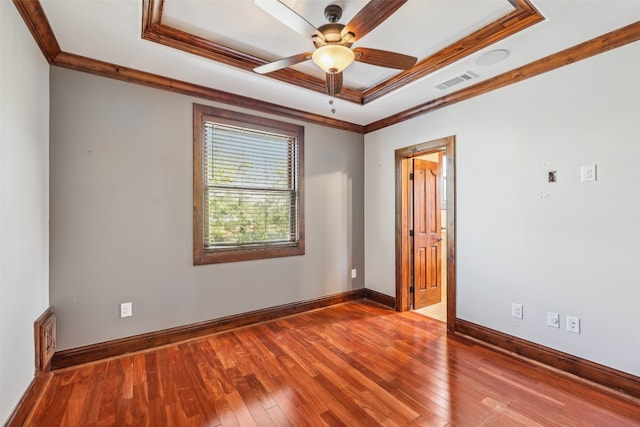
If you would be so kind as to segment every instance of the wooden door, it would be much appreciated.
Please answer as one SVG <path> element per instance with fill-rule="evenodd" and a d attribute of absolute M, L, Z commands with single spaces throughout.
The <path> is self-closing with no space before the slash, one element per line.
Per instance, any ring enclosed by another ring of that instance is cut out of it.
<path fill-rule="evenodd" d="M 415 309 L 420 308 L 437 303 L 441 301 L 441 264 L 441 247 L 442 243 L 441 232 L 441 197 L 440 193 L 441 171 L 441 163 L 417 159 L 413 159 L 413 229 L 414 233 L 413 254 L 413 276 L 414 298 L 413 304 Z"/>

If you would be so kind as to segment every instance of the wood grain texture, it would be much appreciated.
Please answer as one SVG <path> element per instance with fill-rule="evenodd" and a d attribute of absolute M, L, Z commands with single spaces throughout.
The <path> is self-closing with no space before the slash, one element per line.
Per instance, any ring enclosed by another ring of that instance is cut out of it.
<path fill-rule="evenodd" d="M 388 307 L 392 309 L 396 308 L 395 298 L 391 296 L 385 294 L 374 290 L 365 288 L 364 291 L 364 297 L 370 300 L 378 303 Z"/>
<path fill-rule="evenodd" d="M 59 47 L 38 0 L 13 0 L 48 62 L 59 66 L 197 97 L 306 121 L 317 124 L 360 133 L 369 133 L 494 90 L 636 41 L 640 39 L 640 21 L 516 69 L 453 93 L 424 103 L 363 126 L 273 104 L 128 68 L 60 51 Z M 500 25 L 490 24 L 498 29 L 505 26 L 522 29 L 543 19 L 527 0 L 510 0 L 516 9 L 516 13 Z M 152 31 L 161 24 L 162 0 L 144 0 L 143 5 L 143 33 L 148 30 Z M 382 95 L 378 90 L 388 92 L 402 86 L 397 80 L 410 78 L 401 74 L 363 93 L 350 94 L 354 102 L 362 104 Z M 439 67 L 452 59 L 456 49 L 452 48 L 453 52 L 438 52 L 429 60 L 424 60 L 405 73 L 412 74 L 418 68 Z M 296 84 L 300 78 L 308 83 L 306 75 L 282 75 L 281 80 Z M 327 90 L 324 83 L 320 78 L 308 88 L 323 93 Z M 478 42 L 490 39 L 497 41 L 497 35 L 488 32 Z M 262 60 L 261 64 L 267 64 L 267 60 Z M 294 70 L 280 70 L 287 73 Z M 342 95 L 350 90 L 345 88 Z M 437 64 L 428 65 L 435 60 Z M 486 26 L 482 31 L 488 31 Z"/>
<path fill-rule="evenodd" d="M 18 404 L 9 417 L 4 427 L 22 427 L 26 425 L 26 421 L 29 416 L 37 405 L 39 400 L 44 393 L 52 377 L 52 373 L 48 372 L 37 376 L 33 379 Z"/>
<path fill-rule="evenodd" d="M 376 65 L 389 68 L 406 70 L 414 66 L 418 58 L 394 52 L 369 48 L 355 48 L 353 50 L 356 55 L 356 61 L 362 62 L 373 65 Z"/>
<path fill-rule="evenodd" d="M 411 265 L 406 262 L 412 258 L 412 248 L 410 235 L 411 225 L 411 221 L 412 187 L 410 177 L 412 170 L 409 155 L 405 153 L 405 149 L 395 151 L 395 247 L 396 293 L 396 309 L 401 312 L 410 310 L 412 305 L 410 288 L 411 284 Z"/>
<path fill-rule="evenodd" d="M 340 93 L 343 88 L 343 71 L 338 73 L 326 73 L 325 82 L 326 80 L 326 92 L 330 98 L 334 98 L 338 94 Z M 333 102 L 329 104 L 333 107 Z"/>
<path fill-rule="evenodd" d="M 447 167 L 446 187 L 447 195 L 446 213 L 447 221 L 447 276 L 446 290 L 447 294 L 447 329 L 451 332 L 455 331 L 456 319 L 456 241 L 456 221 L 455 204 L 456 178 L 455 169 L 456 163 L 455 136 L 451 136 L 395 150 L 395 186 L 396 190 L 395 211 L 396 251 L 396 298 L 397 310 L 402 311 L 410 310 L 412 304 L 410 291 L 412 272 L 412 238 L 409 233 L 412 228 L 411 219 L 412 199 L 412 182 L 409 177 L 412 170 L 410 160 L 415 157 L 424 154 L 443 151 L 446 155 Z"/>
<path fill-rule="evenodd" d="M 56 58 L 54 65 L 62 67 L 150 87 L 169 91 L 238 107 L 275 115 L 282 117 L 287 117 L 315 124 L 363 134 L 364 126 L 278 105 L 194 84 L 109 63 L 65 52 L 61 52 Z"/>
<path fill-rule="evenodd" d="M 352 33 L 354 36 L 353 40 L 354 42 L 362 38 L 386 20 L 398 10 L 401 6 L 405 4 L 407 0 L 371 0 L 357 13 L 351 21 L 347 23 L 342 31 L 343 36 L 348 33 Z"/>
<path fill-rule="evenodd" d="M 252 70 L 257 73 L 262 74 L 266 74 L 304 62 L 310 60 L 312 56 L 312 52 L 306 52 L 298 54 L 272 62 L 257 67 Z"/>
<path fill-rule="evenodd" d="M 24 425 L 119 426 L 404 426 L 412 425 L 461 426 L 565 426 L 569 425 L 640 426 L 637 400 L 616 397 L 583 383 L 448 334 L 443 324 L 413 312 L 399 313 L 365 301 L 347 303 L 208 336 L 195 340 L 54 372 L 49 386 L 35 406 Z"/>
<path fill-rule="evenodd" d="M 49 64 L 53 63 L 56 57 L 61 51 L 60 47 L 39 1 L 27 0 L 13 0 L 14 4 L 19 12 L 32 35 Z"/>
<path fill-rule="evenodd" d="M 544 20 L 543 16 L 538 12 L 528 0 L 513 0 L 514 11 L 444 48 L 430 56 L 421 60 L 413 67 L 386 80 L 367 90 L 362 93 L 362 103 L 367 104 L 393 91 L 418 80 L 468 56 L 480 50 Z"/>
<path fill-rule="evenodd" d="M 446 223 L 447 237 L 446 242 L 447 270 L 446 275 L 447 285 L 447 331 L 454 332 L 457 320 L 457 282 L 456 265 L 457 261 L 456 232 L 457 217 L 456 212 L 456 139 L 454 136 L 448 138 L 446 145 Z"/>
<path fill-rule="evenodd" d="M 268 64 L 273 61 L 260 58 L 212 41 L 169 26 L 162 23 L 162 8 L 160 0 L 144 0 L 143 5 L 142 38 L 154 42 L 245 70 L 250 71 L 257 67 Z M 268 77 L 321 93 L 326 93 L 325 80 L 288 68 L 271 71 Z M 362 98 L 360 92 L 345 88 L 337 97 L 346 101 L 360 103 Z"/>
<path fill-rule="evenodd" d="M 463 320 L 458 319 L 456 327 L 456 333 L 468 336 L 497 347 L 502 350 L 514 353 L 593 382 L 635 397 L 640 399 L 640 378 L 602 365 L 519 338 Z"/>
<path fill-rule="evenodd" d="M 311 300 L 292 303 L 206 321 L 133 336 L 90 345 L 56 352 L 52 361 L 52 369 L 59 369 L 138 351 L 145 350 L 160 346 L 188 340 L 214 333 L 270 320 L 349 301 L 364 298 L 365 289 L 358 289 Z"/>
<path fill-rule="evenodd" d="M 321 125 L 361 133 L 365 130 L 363 126 L 253 99 L 136 70 L 61 51 L 61 50 L 39 0 L 14 0 L 15 5 L 45 57 L 50 64 L 134 83 L 220 102 L 302 120 Z M 143 38 L 167 37 L 167 33 L 172 34 L 169 28 L 161 25 L 162 0 L 144 0 L 143 5 L 143 23 L 142 28 Z M 278 78 L 283 81 L 294 84 L 299 81 L 303 85 L 312 85 L 311 89 L 322 92 L 326 90 L 324 81 L 320 79 L 314 82 L 308 82 L 308 75 L 290 70 L 283 70 Z M 342 98 L 360 103 L 360 94 L 346 89 L 342 93 Z M 206 51 L 211 42 L 201 39 L 202 43 L 194 43 L 192 53 Z M 269 61 L 259 60 L 256 65 L 265 64 Z M 181 34 L 178 38 L 184 43 L 185 36 Z M 247 58 L 238 53 L 237 58 Z"/>
<path fill-rule="evenodd" d="M 364 133 L 369 133 L 413 118 L 436 110 L 492 91 L 524 80 L 571 64 L 628 44 L 640 40 L 640 21 L 590 40 L 497 76 L 439 98 L 424 103 L 388 117 L 366 125 Z"/>
<path fill-rule="evenodd" d="M 345 87 L 336 97 L 353 103 L 366 104 L 419 79 L 498 41 L 510 36 L 545 19 L 528 0 L 511 0 L 514 11 L 424 59 L 410 69 L 396 75 L 364 91 L 355 90 Z M 273 60 L 266 60 L 174 28 L 162 23 L 162 0 L 143 0 L 142 38 L 246 70 L 267 64 Z M 407 0 L 375 0 L 368 3 L 343 30 L 353 32 L 359 38 L 371 31 L 401 7 Z M 325 92 L 325 82 L 320 79 L 289 68 L 269 73 L 268 77 L 321 93 Z"/>
<path fill-rule="evenodd" d="M 50 366 L 51 360 L 55 351 L 56 343 L 56 318 L 52 307 L 48 307 L 38 319 L 34 323 L 34 338 L 35 360 L 35 368 L 36 376 L 42 373 L 50 370 Z"/>
<path fill-rule="evenodd" d="M 143 39 L 156 42 L 166 46 L 174 48 L 248 71 L 252 71 L 256 67 L 269 64 L 270 61 L 241 54 L 237 51 L 164 25 L 156 25 L 144 33 Z M 269 73 L 268 77 L 318 92 L 324 92 L 325 83 L 323 79 L 314 77 L 290 68 L 283 68 Z M 352 90 L 347 90 L 339 97 L 347 101 L 359 103 L 360 99 L 359 92 Z M 233 54 L 222 54 L 227 51 L 235 52 Z"/>

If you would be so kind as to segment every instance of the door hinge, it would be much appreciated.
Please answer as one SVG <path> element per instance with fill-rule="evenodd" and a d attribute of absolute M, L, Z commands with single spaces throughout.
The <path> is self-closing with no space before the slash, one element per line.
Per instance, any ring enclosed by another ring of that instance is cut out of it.
<path fill-rule="evenodd" d="M 409 176 L 409 180 L 414 180 L 414 173 L 410 173 Z"/>
<path fill-rule="evenodd" d="M 414 230 L 410 230 L 409 232 L 409 236 L 412 237 L 414 236 Z"/>
<path fill-rule="evenodd" d="M 414 293 L 414 287 L 412 284 L 409 289 L 410 293 Z"/>

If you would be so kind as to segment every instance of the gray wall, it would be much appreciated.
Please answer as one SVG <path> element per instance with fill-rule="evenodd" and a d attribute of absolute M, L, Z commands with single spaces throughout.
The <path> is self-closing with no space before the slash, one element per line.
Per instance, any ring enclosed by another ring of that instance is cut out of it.
<path fill-rule="evenodd" d="M 304 123 L 305 129 L 305 165 L 306 255 L 302 256 L 204 266 L 192 266 L 192 103 L 217 104 L 189 97 L 53 67 L 51 73 L 51 259 L 50 294 L 58 319 L 58 350 L 64 349 L 288 303 L 315 298 L 363 287 L 364 270 L 363 223 L 364 151 L 362 135 Z M 133 301 L 133 318 L 119 319 L 119 304 Z M 358 269 L 358 279 L 351 279 L 351 268 Z"/>
<path fill-rule="evenodd" d="M 49 148 L 49 76 L 47 63 L 13 4 L 7 1 L 0 1 L 0 424 L 4 424 L 34 377 L 34 353 L 33 322 L 48 308 L 49 244 L 48 216 L 49 212 Z"/>
<path fill-rule="evenodd" d="M 640 43 L 635 43 L 365 136 L 365 201 L 366 287 L 392 295 L 395 288 L 394 201 L 394 150 L 451 135 L 457 137 L 457 317 L 640 376 L 640 273 L 640 174 L 640 85 L 635 83 L 640 72 Z M 580 182 L 580 166 L 598 164 L 598 182 Z M 566 332 L 565 315 L 579 316 L 582 320 L 581 335 Z M 561 313 L 561 329 L 546 327 L 546 311 Z M 524 320 L 511 318 L 511 302 L 524 304 Z M 558 170 L 558 183 L 547 183 L 547 170 Z"/>

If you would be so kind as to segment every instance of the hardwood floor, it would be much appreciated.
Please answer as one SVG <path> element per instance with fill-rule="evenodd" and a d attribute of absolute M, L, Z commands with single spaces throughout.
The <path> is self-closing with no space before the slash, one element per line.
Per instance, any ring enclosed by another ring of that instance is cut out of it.
<path fill-rule="evenodd" d="M 398 313 L 363 299 L 170 346 L 57 371 L 52 374 L 47 389 L 28 418 L 26 425 L 40 426 L 378 426 L 428 425 L 433 426 L 640 426 L 640 411 L 637 400 L 616 397 L 551 371 L 495 352 L 464 339 L 447 337 L 444 324 L 412 312 Z"/>

